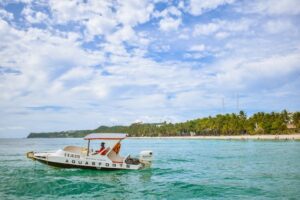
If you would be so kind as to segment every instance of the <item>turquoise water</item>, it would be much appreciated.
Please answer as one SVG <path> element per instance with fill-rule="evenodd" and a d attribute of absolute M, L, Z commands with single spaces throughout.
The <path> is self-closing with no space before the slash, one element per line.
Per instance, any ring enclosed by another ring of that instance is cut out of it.
<path fill-rule="evenodd" d="M 222 141 L 214 140 L 130 139 L 123 141 L 122 154 L 132 153 L 136 155 L 142 150 L 151 148 L 154 152 L 155 160 L 152 168 L 139 171 L 103 171 L 76 169 L 61 169 L 47 166 L 30 160 L 25 157 L 25 152 L 33 150 L 55 150 L 67 145 L 86 145 L 82 139 L 0 139 L 0 199 L 300 199 L 300 142 L 290 141 Z"/>

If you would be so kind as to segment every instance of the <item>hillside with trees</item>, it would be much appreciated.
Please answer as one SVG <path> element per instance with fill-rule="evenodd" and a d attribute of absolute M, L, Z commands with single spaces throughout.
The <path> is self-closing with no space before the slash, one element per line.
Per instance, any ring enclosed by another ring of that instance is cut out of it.
<path fill-rule="evenodd" d="M 117 133 L 119 132 L 126 133 L 130 136 L 138 137 L 147 136 L 153 137 L 162 136 L 181 136 L 202 135 L 208 136 L 212 135 L 216 136 L 221 135 L 241 135 L 246 134 L 250 135 L 261 134 L 291 134 L 300 132 L 300 112 L 296 112 L 290 113 L 285 110 L 281 112 L 274 112 L 268 113 L 260 112 L 256 113 L 249 117 L 248 118 L 244 111 L 241 111 L 237 114 L 233 113 L 229 114 L 219 114 L 215 116 L 211 116 L 187 121 L 180 123 L 169 123 L 165 122 L 161 123 L 134 123 L 129 126 L 101 126 L 93 130 L 86 130 L 66 131 L 58 132 L 36 133 L 30 133 L 28 138 L 53 138 L 76 137 L 83 137 L 90 133 Z"/>

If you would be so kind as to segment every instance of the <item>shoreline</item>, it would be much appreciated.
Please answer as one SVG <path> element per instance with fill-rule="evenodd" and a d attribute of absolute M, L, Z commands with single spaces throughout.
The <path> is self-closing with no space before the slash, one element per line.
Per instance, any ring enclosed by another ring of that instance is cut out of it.
<path fill-rule="evenodd" d="M 216 140 L 214 139 L 221 140 L 300 140 L 300 133 L 296 134 L 292 134 L 278 135 L 243 135 L 223 136 L 170 136 L 150 137 L 127 137 L 130 139 L 201 139 Z"/>
<path fill-rule="evenodd" d="M 126 138 L 131 139 L 183 139 L 187 140 L 191 139 L 208 140 L 299 140 L 300 142 L 300 133 L 295 133 L 297 134 L 290 134 L 270 135 L 244 135 L 218 136 L 156 136 L 152 137 L 148 136 L 140 137 L 131 137 L 129 136 Z M 44 137 L 36 137 L 30 138 L 32 137 L 22 138 L 25 139 L 56 139 L 61 138 L 59 139 L 68 138 L 80 138 L 78 137 L 48 137 L 50 138 Z M 13 139 L 11 138 L 0 138 L 1 139 Z"/>

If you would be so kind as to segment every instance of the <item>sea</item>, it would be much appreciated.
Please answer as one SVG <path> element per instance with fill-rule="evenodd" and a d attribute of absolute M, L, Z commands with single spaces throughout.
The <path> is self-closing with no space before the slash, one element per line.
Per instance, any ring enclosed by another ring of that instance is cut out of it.
<path fill-rule="evenodd" d="M 44 151 L 60 149 L 68 145 L 74 145 L 85 146 L 87 142 L 81 139 L 62 138 L 60 139 L 0 139 L 0 200 L 13 199 L 115 199 L 223 199 L 227 200 L 240 199 L 296 199 L 300 199 L 300 141 L 250 140 L 227 140 L 149 139 L 127 139 L 122 142 L 121 154 L 126 155 L 138 156 L 139 152 L 143 150 L 153 150 L 154 158 L 152 168 L 133 171 L 126 170 L 108 171 L 85 169 L 65 169 L 52 167 L 26 158 L 26 151 Z"/>

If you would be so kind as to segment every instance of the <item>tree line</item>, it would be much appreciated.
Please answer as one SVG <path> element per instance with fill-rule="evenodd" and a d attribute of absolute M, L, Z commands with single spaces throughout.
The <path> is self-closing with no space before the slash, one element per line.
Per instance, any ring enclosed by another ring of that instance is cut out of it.
<path fill-rule="evenodd" d="M 249 117 L 248 118 L 244 111 L 240 111 L 238 114 L 234 113 L 228 114 L 217 114 L 219 115 L 195 119 L 180 123 L 169 123 L 165 122 L 161 123 L 134 123 L 128 126 L 101 126 L 96 129 L 92 130 L 65 131 L 59 132 L 35 133 L 30 133 L 29 138 L 38 137 L 83 137 L 90 133 L 114 133 L 119 132 L 126 133 L 130 136 L 140 137 L 141 136 L 148 136 L 152 137 L 161 136 L 180 136 L 201 135 L 205 136 L 212 135 L 236 135 L 247 134 L 251 135 L 260 134 L 285 134 L 300 133 L 300 112 L 295 112 L 291 113 L 285 110 L 281 112 L 273 112 L 269 113 L 261 112 L 256 113 Z"/>

